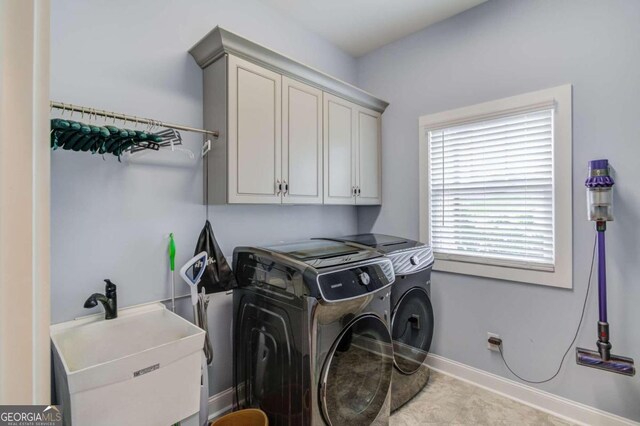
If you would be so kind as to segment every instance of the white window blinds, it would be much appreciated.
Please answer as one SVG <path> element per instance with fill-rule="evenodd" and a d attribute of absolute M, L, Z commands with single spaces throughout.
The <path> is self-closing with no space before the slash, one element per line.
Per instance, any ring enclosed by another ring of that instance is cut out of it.
<path fill-rule="evenodd" d="M 431 243 L 438 258 L 444 259 L 546 270 L 554 269 L 553 187 L 553 109 L 548 109 L 490 119 L 428 131 L 430 201 L 430 231 Z"/>

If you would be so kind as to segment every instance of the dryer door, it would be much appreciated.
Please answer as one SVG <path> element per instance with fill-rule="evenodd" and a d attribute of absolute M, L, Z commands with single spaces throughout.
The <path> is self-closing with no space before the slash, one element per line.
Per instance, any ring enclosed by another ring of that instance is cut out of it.
<path fill-rule="evenodd" d="M 392 341 L 387 327 L 376 315 L 368 314 L 354 319 L 340 334 L 331 349 L 324 366 L 320 387 L 320 402 L 325 420 L 331 425 L 370 425 L 376 418 L 385 404 L 390 387 L 393 364 Z"/>
<path fill-rule="evenodd" d="M 423 288 L 415 287 L 409 290 L 403 295 L 394 308 L 392 315 L 392 330 L 394 353 L 394 362 L 399 371 L 406 374 L 411 374 L 418 370 L 426 358 L 431 345 L 434 326 L 434 318 L 432 306 L 427 292 Z"/>

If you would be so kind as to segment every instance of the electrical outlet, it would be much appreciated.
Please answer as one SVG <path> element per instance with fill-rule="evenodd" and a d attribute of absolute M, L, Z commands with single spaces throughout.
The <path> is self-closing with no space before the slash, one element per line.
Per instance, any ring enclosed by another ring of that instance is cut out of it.
<path fill-rule="evenodd" d="M 490 343 L 489 343 L 488 339 L 492 338 L 492 337 L 496 338 L 500 338 L 501 337 L 497 334 L 488 332 L 487 335 L 487 349 L 492 351 L 499 352 L 499 347 L 498 345 L 494 345 Z"/>

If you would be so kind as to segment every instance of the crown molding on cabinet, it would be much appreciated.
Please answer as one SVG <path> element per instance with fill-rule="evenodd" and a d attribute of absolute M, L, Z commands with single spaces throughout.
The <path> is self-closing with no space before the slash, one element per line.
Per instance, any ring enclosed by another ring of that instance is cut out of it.
<path fill-rule="evenodd" d="M 188 51 L 194 58 L 198 64 L 203 69 L 225 54 L 229 54 L 239 57 L 276 72 L 290 77 L 365 107 L 381 113 L 386 109 L 389 103 L 374 96 L 352 85 L 290 58 L 220 27 L 217 26 Z"/>

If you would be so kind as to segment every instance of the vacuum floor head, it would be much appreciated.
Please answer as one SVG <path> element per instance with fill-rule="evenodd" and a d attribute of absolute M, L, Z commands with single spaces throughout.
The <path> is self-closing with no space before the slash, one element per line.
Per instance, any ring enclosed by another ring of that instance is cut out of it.
<path fill-rule="evenodd" d="M 615 355 L 612 354 L 608 360 L 604 360 L 601 356 L 599 352 L 581 348 L 576 348 L 576 361 L 578 365 L 586 366 L 620 374 L 631 376 L 635 375 L 634 359 Z"/>

